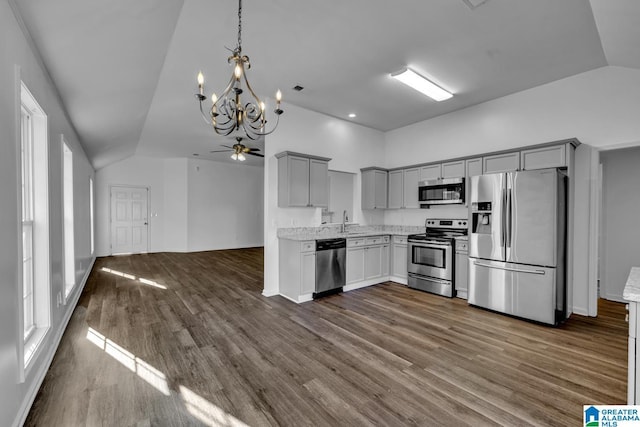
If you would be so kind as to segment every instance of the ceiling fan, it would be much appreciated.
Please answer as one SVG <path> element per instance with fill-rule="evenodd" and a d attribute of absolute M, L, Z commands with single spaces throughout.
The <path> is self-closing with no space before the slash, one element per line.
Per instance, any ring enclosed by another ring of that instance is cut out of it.
<path fill-rule="evenodd" d="M 218 150 L 210 151 L 210 153 L 228 152 L 232 152 L 231 158 L 234 160 L 242 161 L 246 160 L 245 154 L 260 157 L 264 157 L 264 155 L 256 152 L 261 150 L 258 148 L 250 148 L 242 144 L 243 137 L 235 137 L 236 142 L 233 146 L 229 146 L 223 145 L 221 146 L 229 149 L 227 150 Z"/>

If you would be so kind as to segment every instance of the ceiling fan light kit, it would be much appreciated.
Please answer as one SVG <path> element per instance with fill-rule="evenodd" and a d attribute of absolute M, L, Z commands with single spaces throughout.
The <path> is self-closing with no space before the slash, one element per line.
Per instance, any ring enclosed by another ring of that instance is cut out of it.
<path fill-rule="evenodd" d="M 267 122 L 265 112 L 265 104 L 254 92 L 250 85 L 245 72 L 250 68 L 250 61 L 248 56 L 242 54 L 241 38 L 242 24 L 241 18 L 242 6 L 242 0 L 239 0 L 238 13 L 238 34 L 237 45 L 228 59 L 228 63 L 234 66 L 232 75 L 227 86 L 219 97 L 214 92 L 211 97 L 212 106 L 206 114 L 202 103 L 208 98 L 204 94 L 204 75 L 200 71 L 197 76 L 198 90 L 195 96 L 199 103 L 200 111 L 205 121 L 213 126 L 214 131 L 220 135 L 227 136 L 234 132 L 243 132 L 249 139 L 254 140 L 271 133 L 275 130 L 279 122 L 279 118 L 282 113 L 281 104 L 282 95 L 280 89 L 275 93 L 276 107 L 273 111 L 277 121 L 271 130 L 267 130 Z M 248 100 L 242 100 L 241 95 L 245 93 L 244 85 L 248 94 Z"/>
<path fill-rule="evenodd" d="M 454 95 L 407 67 L 399 71 L 390 75 L 392 77 L 436 101 L 442 101 L 453 97 Z"/>

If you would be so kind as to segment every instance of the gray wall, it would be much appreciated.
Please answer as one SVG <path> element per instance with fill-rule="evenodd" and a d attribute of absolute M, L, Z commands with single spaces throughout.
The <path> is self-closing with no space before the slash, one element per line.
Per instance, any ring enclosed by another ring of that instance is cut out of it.
<path fill-rule="evenodd" d="M 623 289 L 631 267 L 640 265 L 640 225 L 638 221 L 640 217 L 640 147 L 634 147 L 625 149 L 606 151 L 600 153 L 603 174 L 602 183 L 602 235 L 600 261 L 601 297 L 614 300 L 622 301 Z"/>

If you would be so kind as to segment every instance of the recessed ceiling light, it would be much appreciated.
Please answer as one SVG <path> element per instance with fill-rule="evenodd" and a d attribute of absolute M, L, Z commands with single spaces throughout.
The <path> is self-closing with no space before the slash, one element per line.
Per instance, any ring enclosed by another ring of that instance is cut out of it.
<path fill-rule="evenodd" d="M 472 10 L 482 5 L 488 1 L 489 0 L 461 0 Z"/>
<path fill-rule="evenodd" d="M 356 116 L 356 114 L 354 113 L 349 113 L 348 116 L 350 118 L 355 118 Z"/>
<path fill-rule="evenodd" d="M 200 155 L 197 153 L 193 153 L 193 156 L 197 156 L 196 157 Z"/>
<path fill-rule="evenodd" d="M 408 68 L 406 68 L 398 72 L 391 74 L 392 77 L 420 92 L 437 101 L 442 101 L 451 98 L 453 95 L 449 92 L 445 90 Z"/>

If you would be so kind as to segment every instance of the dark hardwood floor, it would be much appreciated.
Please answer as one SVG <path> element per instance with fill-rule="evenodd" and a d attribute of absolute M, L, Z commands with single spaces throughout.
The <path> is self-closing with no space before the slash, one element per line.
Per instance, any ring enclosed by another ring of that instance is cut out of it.
<path fill-rule="evenodd" d="M 582 404 L 625 404 L 626 395 L 627 328 L 624 305 L 601 300 L 598 319 L 574 315 L 561 327 L 553 328 L 518 320 L 468 306 L 464 300 L 450 299 L 413 290 L 391 282 L 298 305 L 279 297 L 263 298 L 263 251 L 259 248 L 185 254 L 171 253 L 98 258 L 27 420 L 29 426 L 88 426 L 281 425 L 295 426 L 382 425 L 448 425 L 565 426 L 582 424 Z"/>

